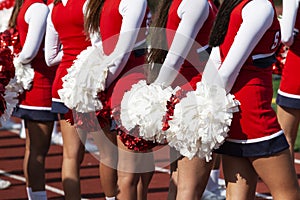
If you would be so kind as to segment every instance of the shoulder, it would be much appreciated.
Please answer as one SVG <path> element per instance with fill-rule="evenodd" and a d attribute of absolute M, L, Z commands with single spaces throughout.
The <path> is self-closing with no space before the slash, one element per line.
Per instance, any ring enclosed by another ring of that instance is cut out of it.
<path fill-rule="evenodd" d="M 272 4 L 269 0 L 252 0 L 243 7 L 242 12 L 242 17 L 244 21 L 248 21 L 249 20 L 255 23 L 264 22 L 269 22 L 273 21 L 274 15 L 274 8 Z"/>
<path fill-rule="evenodd" d="M 177 10 L 177 13 L 180 18 L 182 18 L 183 14 L 188 14 L 195 17 L 200 16 L 204 13 L 209 10 L 209 5 L 207 0 L 182 0 L 182 1 L 179 6 Z"/>
<path fill-rule="evenodd" d="M 145 9 L 147 6 L 147 0 L 121 0 L 119 7 L 119 11 L 122 15 L 123 14 L 128 10 L 134 10 L 138 11 L 142 9 Z"/>
<path fill-rule="evenodd" d="M 25 16 L 26 18 L 31 16 L 35 18 L 44 18 L 48 15 L 49 11 L 49 7 L 46 4 L 37 2 L 29 6 L 29 7 L 26 12 L 26 16 Z"/>
<path fill-rule="evenodd" d="M 242 8 L 243 12 L 247 12 L 254 16 L 258 15 L 263 16 L 273 15 L 274 13 L 274 8 L 272 4 L 269 0 L 251 0 Z"/>
<path fill-rule="evenodd" d="M 43 3 L 39 2 L 37 2 L 33 3 L 29 8 L 32 10 L 37 11 L 48 11 L 49 9 L 47 5 Z"/>

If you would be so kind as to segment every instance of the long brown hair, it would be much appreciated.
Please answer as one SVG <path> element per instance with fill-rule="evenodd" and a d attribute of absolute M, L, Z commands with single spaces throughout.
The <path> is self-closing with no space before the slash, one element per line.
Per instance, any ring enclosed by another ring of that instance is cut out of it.
<path fill-rule="evenodd" d="M 218 12 L 210 35 L 209 44 L 210 45 L 213 47 L 218 46 L 223 43 L 225 36 L 226 35 L 229 23 L 230 15 L 232 11 L 237 5 L 243 1 L 244 0 L 224 0 L 221 4 L 221 5 Z"/>
<path fill-rule="evenodd" d="M 105 1 L 106 0 L 89 0 L 89 1 L 86 8 L 84 22 L 84 28 L 87 35 L 89 35 L 89 33 L 92 33 L 99 32 L 99 27 L 100 15 L 102 7 Z"/>
<path fill-rule="evenodd" d="M 149 83 L 153 82 L 156 78 L 160 70 L 161 66 L 161 65 L 164 61 L 167 54 L 167 49 L 168 49 L 167 45 L 165 29 L 169 11 L 172 1 L 173 0 L 161 0 L 157 7 L 156 7 L 150 27 L 151 27 L 150 30 L 149 35 L 150 45 L 155 43 L 155 47 L 151 48 L 147 56 L 147 61 L 149 64 L 147 67 L 146 71 L 148 83 Z"/>
<path fill-rule="evenodd" d="M 62 1 L 60 0 L 54 0 L 53 3 L 55 5 L 59 3 L 60 2 Z"/>
<path fill-rule="evenodd" d="M 16 26 L 17 17 L 19 13 L 20 9 L 24 2 L 24 0 L 15 0 L 15 4 L 11 15 L 9 20 L 8 27 L 11 28 L 15 28 Z"/>

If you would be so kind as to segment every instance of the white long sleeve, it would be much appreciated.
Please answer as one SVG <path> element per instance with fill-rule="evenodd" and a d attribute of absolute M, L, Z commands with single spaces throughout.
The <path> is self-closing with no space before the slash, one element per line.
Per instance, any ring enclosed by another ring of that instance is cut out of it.
<path fill-rule="evenodd" d="M 221 65 L 219 72 L 222 81 L 226 91 L 229 92 L 233 86 L 241 68 L 251 53 L 266 31 L 272 24 L 274 15 L 274 11 L 272 5 L 269 1 L 263 0 L 253 0 L 248 3 L 242 10 L 242 15 L 243 21 L 239 29 L 232 45 L 225 59 Z M 213 66 L 205 65 L 208 67 L 215 67 Z M 209 65 L 213 62 L 208 62 Z M 214 56 L 215 54 L 210 55 Z"/>
<path fill-rule="evenodd" d="M 125 66 L 127 62 L 132 50 L 134 47 L 140 27 L 143 21 L 146 12 L 147 2 L 146 0 L 122 0 L 119 6 L 119 11 L 122 16 L 122 23 L 119 38 L 115 48 L 113 52 L 108 56 L 109 64 L 108 62 L 109 71 L 106 83 L 107 88 L 118 76 L 121 72 Z"/>
<path fill-rule="evenodd" d="M 165 87 L 171 85 L 177 76 L 179 70 L 190 50 L 199 31 L 203 25 L 208 16 L 209 12 L 209 6 L 206 0 L 183 0 L 178 9 L 178 15 L 181 19 L 168 53 L 159 73 L 159 74 L 154 83 L 164 85 Z"/>
<path fill-rule="evenodd" d="M 46 64 L 49 66 L 55 66 L 59 64 L 61 62 L 63 55 L 62 45 L 59 39 L 59 35 L 57 31 L 55 29 L 53 23 L 51 19 L 52 11 L 53 7 L 53 3 L 52 3 L 50 4 L 49 5 L 49 10 L 50 10 L 49 14 L 47 18 L 47 24 L 45 40 L 45 56 Z M 82 11 L 84 14 L 85 12 L 87 1 L 86 1 L 83 6 Z M 62 4 L 65 5 L 67 4 L 68 0 L 62 0 Z"/>
<path fill-rule="evenodd" d="M 46 19 L 49 11 L 48 7 L 44 4 L 40 3 L 33 3 L 27 10 L 25 14 L 25 20 L 27 24 L 28 22 L 28 30 L 25 42 L 20 53 L 18 57 L 18 61 L 23 64 L 25 64 L 29 63 L 34 59 L 37 54 L 44 37 L 46 25 Z"/>
<path fill-rule="evenodd" d="M 61 49 L 61 44 L 57 31 L 56 31 L 52 22 L 51 17 L 53 6 L 53 4 L 50 4 L 49 7 L 50 11 L 48 16 L 47 19 L 47 24 L 45 40 L 45 60 L 47 65 L 50 66 L 54 66 L 59 64 L 62 58 L 63 54 L 62 47 Z"/>
<path fill-rule="evenodd" d="M 282 15 L 282 19 L 280 20 L 281 30 L 281 42 L 287 46 L 291 46 L 294 38 L 293 33 L 294 28 L 297 15 L 298 8 L 299 4 L 299 0 L 285 0 L 283 1 L 282 2 L 283 8 Z"/>

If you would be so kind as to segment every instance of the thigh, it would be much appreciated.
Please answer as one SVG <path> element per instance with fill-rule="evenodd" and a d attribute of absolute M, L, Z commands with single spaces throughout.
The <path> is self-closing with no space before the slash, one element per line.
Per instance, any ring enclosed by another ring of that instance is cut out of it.
<path fill-rule="evenodd" d="M 53 128 L 54 121 L 47 121 L 45 122 L 41 121 L 37 121 L 25 120 L 26 126 L 27 130 L 28 128 L 28 132 L 30 143 L 30 149 L 33 150 L 39 150 L 39 153 L 47 153 L 47 152 L 49 148 L 51 139 L 51 135 Z M 44 152 L 43 150 L 44 148 Z"/>
<path fill-rule="evenodd" d="M 119 153 L 118 166 L 118 171 L 123 171 L 131 173 L 142 173 L 147 172 L 154 171 L 154 162 L 153 153 L 151 150 L 142 152 L 140 151 L 129 150 L 120 139 L 119 135 L 117 140 Z"/>
<path fill-rule="evenodd" d="M 292 142 L 293 145 L 295 141 L 297 135 L 300 117 L 300 110 L 298 109 L 294 109 L 285 107 L 277 106 L 277 114 L 279 122 L 285 133 L 285 134 L 288 138 L 289 142 Z"/>
<path fill-rule="evenodd" d="M 260 158 L 255 158 L 251 159 L 253 166 L 257 173 L 266 184 L 270 190 L 271 193 L 274 199 L 300 199 L 299 193 L 299 189 L 296 172 L 288 149 L 287 149 L 273 156 L 266 157 Z"/>
<path fill-rule="evenodd" d="M 61 121 L 60 119 L 60 124 L 63 141 L 63 157 L 66 158 L 73 159 L 77 159 L 81 160 L 83 158 L 84 150 L 84 145 L 86 137 L 84 133 L 78 133 L 75 127 L 65 120 L 63 118 Z"/>
<path fill-rule="evenodd" d="M 189 160 L 188 158 L 184 157 L 183 158 L 178 160 L 178 170 L 177 185 L 178 189 L 177 198 L 181 196 L 182 197 L 178 199 L 182 199 L 188 197 L 185 195 L 190 194 L 196 192 L 195 196 L 201 196 L 206 186 L 212 167 L 213 163 L 212 161 L 208 162 L 205 161 L 205 159 L 201 159 L 198 157 L 194 157 L 193 159 Z"/>
<path fill-rule="evenodd" d="M 94 132 L 90 132 L 87 134 L 90 134 L 100 152 L 99 158 L 101 162 L 105 162 L 103 164 L 110 166 L 109 163 L 105 163 L 108 162 L 112 162 L 117 163 L 118 157 L 118 151 L 116 135 L 117 135 L 116 132 L 111 132 L 108 127 L 105 127 L 100 130 Z M 116 168 L 115 164 L 112 168 Z"/>
<path fill-rule="evenodd" d="M 255 193 L 257 181 L 258 177 L 250 161 L 246 158 L 229 156 L 227 155 L 222 155 L 222 164 L 224 173 L 224 177 L 226 182 L 226 199 L 231 200 L 253 200 L 255 197 Z"/>

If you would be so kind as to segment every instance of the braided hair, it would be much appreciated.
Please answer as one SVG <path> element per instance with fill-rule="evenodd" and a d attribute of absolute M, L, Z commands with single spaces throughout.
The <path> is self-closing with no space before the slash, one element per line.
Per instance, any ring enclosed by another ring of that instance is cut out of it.
<path fill-rule="evenodd" d="M 150 27 L 152 27 L 149 34 L 150 44 L 155 44 L 155 48 L 151 48 L 147 56 L 147 62 L 149 63 L 146 70 L 147 78 L 148 83 L 149 83 L 153 82 L 156 78 L 160 70 L 161 66 L 161 65 L 164 61 L 167 54 L 167 45 L 165 28 L 167 21 L 170 5 L 171 7 L 172 0 L 161 0 L 157 7 L 156 8 Z"/>
<path fill-rule="evenodd" d="M 210 45 L 213 47 L 218 46 L 223 43 L 225 36 L 227 32 L 229 23 L 230 15 L 232 11 L 237 5 L 243 1 L 244 0 L 224 0 L 222 4 L 221 4 L 218 12 L 210 35 L 209 44 Z"/>

